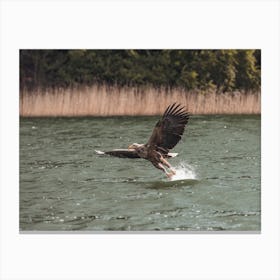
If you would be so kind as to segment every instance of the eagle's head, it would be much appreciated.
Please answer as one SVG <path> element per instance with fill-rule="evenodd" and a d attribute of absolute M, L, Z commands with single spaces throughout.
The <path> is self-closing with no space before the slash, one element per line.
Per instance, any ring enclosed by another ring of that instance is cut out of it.
<path fill-rule="evenodd" d="M 135 143 L 131 144 L 129 147 L 128 145 L 128 149 L 135 149 L 140 147 L 144 145 L 142 144 Z"/>

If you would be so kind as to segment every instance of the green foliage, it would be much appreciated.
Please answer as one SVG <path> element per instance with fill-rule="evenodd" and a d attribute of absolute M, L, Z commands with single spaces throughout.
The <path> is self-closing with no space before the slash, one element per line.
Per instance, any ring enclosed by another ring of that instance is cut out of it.
<path fill-rule="evenodd" d="M 21 88 L 52 87 L 63 87 L 84 85 L 101 84 L 123 86 L 132 86 L 141 87 L 145 86 L 162 87 L 180 87 L 189 90 L 194 90 L 205 91 L 215 88 L 219 92 L 239 90 L 247 91 L 250 90 L 259 90 L 261 83 L 261 50 L 20 50 L 20 72 Z"/>
<path fill-rule="evenodd" d="M 242 50 L 244 51 L 240 51 L 237 55 L 237 72 L 236 83 L 237 87 L 246 90 L 255 89 L 259 89 L 261 85 L 261 75 L 260 66 L 259 68 L 256 62 L 257 62 L 257 58 L 255 54 L 254 50 Z"/>

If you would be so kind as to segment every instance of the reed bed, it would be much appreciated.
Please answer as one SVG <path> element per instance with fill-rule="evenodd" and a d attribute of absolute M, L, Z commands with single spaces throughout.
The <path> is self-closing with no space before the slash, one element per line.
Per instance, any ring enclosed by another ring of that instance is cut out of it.
<path fill-rule="evenodd" d="M 20 115 L 25 117 L 60 116 L 118 116 L 122 115 L 127 116 L 160 115 L 170 103 L 178 102 L 186 106 L 192 114 L 260 114 L 261 110 L 261 94 L 251 92 L 244 94 L 238 92 L 234 93 L 230 93 L 218 94 L 214 92 L 210 93 L 206 93 L 188 92 L 181 89 L 172 89 L 172 90 L 148 88 L 140 90 L 138 88 L 128 87 L 123 88 L 102 86 L 90 86 L 92 87 L 44 90 L 37 89 L 32 91 L 22 90 L 20 94 Z"/>

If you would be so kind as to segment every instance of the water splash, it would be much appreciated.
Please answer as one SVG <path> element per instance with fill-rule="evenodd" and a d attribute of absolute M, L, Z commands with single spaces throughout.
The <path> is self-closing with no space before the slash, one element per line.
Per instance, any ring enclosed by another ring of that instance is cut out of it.
<path fill-rule="evenodd" d="M 194 168 L 190 165 L 184 162 L 182 162 L 177 166 L 175 166 L 176 175 L 172 176 L 171 181 L 182 180 L 190 179 L 191 180 L 195 180 L 197 179 L 197 175 Z"/>

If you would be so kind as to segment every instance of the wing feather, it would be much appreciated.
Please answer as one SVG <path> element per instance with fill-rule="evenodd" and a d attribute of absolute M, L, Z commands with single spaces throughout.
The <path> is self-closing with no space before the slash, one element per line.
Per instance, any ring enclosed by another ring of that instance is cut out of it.
<path fill-rule="evenodd" d="M 101 151 L 96 151 L 97 154 L 102 155 L 100 154 L 105 154 L 116 157 L 123 158 L 140 158 L 136 151 L 133 149 L 116 149 L 112 150 L 103 152 Z"/>
<path fill-rule="evenodd" d="M 184 132 L 185 127 L 188 122 L 190 114 L 186 110 L 181 104 L 174 103 L 168 106 L 164 113 L 162 117 L 157 123 L 147 144 L 149 146 L 155 147 L 161 152 L 167 153 L 171 149 L 179 142 Z"/>

